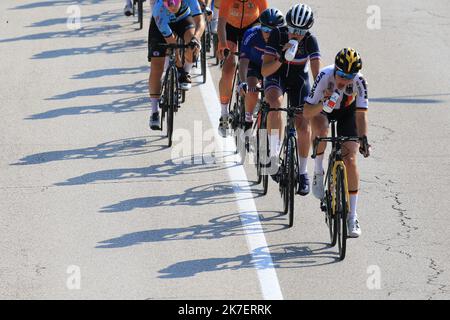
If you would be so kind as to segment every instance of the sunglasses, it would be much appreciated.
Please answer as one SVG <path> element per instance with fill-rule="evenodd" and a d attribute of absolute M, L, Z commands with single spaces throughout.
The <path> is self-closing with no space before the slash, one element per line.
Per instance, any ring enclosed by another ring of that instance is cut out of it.
<path fill-rule="evenodd" d="M 308 30 L 306 29 L 302 29 L 296 28 L 289 26 L 288 27 L 288 32 L 292 34 L 303 36 L 307 34 L 308 32 Z"/>
<path fill-rule="evenodd" d="M 270 33 L 273 29 L 270 27 L 265 26 L 261 26 L 261 31 L 265 33 Z"/>
<path fill-rule="evenodd" d="M 355 73 L 353 74 L 346 73 L 338 69 L 336 69 L 336 74 L 340 77 L 348 80 L 352 80 L 354 79 L 356 75 Z"/>

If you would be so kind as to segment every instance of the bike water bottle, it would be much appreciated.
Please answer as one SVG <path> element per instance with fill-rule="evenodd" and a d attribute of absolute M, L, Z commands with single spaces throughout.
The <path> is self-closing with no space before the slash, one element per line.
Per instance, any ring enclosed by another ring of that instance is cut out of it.
<path fill-rule="evenodd" d="M 336 105 L 337 102 L 340 96 L 340 92 L 337 90 L 335 90 L 331 97 L 326 101 L 323 106 L 323 110 L 328 113 L 331 113 Z"/>
<path fill-rule="evenodd" d="M 298 46 L 298 41 L 294 39 L 292 39 L 288 42 L 292 45 L 287 51 L 286 49 L 285 55 L 285 59 L 290 62 L 291 61 L 295 58 L 297 52 Z"/>

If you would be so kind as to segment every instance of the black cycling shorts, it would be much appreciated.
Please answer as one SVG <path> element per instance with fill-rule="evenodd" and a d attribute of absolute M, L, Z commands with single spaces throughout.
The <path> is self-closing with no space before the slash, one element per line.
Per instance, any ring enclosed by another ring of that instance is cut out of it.
<path fill-rule="evenodd" d="M 166 49 L 159 44 L 166 43 L 165 39 L 159 30 L 153 17 L 152 17 L 149 29 L 148 36 L 148 61 L 150 61 L 152 57 L 166 57 Z M 170 28 L 172 29 L 176 36 L 183 38 L 185 33 L 187 30 L 195 28 L 195 23 L 192 17 L 190 15 L 184 19 L 174 23 L 170 24 Z"/>
<path fill-rule="evenodd" d="M 357 136 L 356 117 L 356 102 L 354 102 L 347 107 L 335 110 L 330 113 L 323 112 L 322 110 L 322 114 L 326 115 L 329 120 L 334 119 L 332 120 L 337 120 L 337 132 L 338 136 Z"/>
<path fill-rule="evenodd" d="M 266 91 L 271 88 L 278 88 L 284 95 L 289 87 L 289 104 L 294 107 L 298 107 L 304 104 L 306 98 L 309 94 L 310 89 L 309 78 L 297 77 L 289 79 L 284 76 L 279 72 L 278 72 L 264 78 L 264 87 Z"/>
<path fill-rule="evenodd" d="M 255 64 L 250 61 L 248 66 L 247 77 L 255 77 L 259 79 L 259 80 L 263 80 L 263 78 L 261 74 L 261 67 Z"/>
<path fill-rule="evenodd" d="M 240 46 L 240 42 L 242 42 L 245 33 L 248 29 L 252 28 L 255 24 L 259 22 L 259 20 L 256 20 L 248 26 L 244 28 L 240 29 L 233 26 L 227 23 L 226 25 L 226 29 L 227 41 L 233 42 L 233 43 L 237 44 L 239 51 Z M 239 45 L 238 43 L 239 40 Z"/>

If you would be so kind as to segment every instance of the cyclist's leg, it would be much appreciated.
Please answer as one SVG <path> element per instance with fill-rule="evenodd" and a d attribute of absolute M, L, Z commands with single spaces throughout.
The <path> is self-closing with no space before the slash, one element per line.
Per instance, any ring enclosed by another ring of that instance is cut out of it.
<path fill-rule="evenodd" d="M 357 165 L 357 158 L 359 147 L 359 143 L 355 142 L 345 142 L 342 147 L 342 153 L 347 172 L 348 185 L 350 196 L 350 211 L 348 216 L 349 220 L 355 221 L 357 217 L 356 210 L 359 186 L 359 171 Z M 355 117 L 355 110 L 354 106 L 350 106 L 348 111 L 344 112 L 338 121 L 337 130 L 339 136 L 357 136 L 356 122 Z"/>
<path fill-rule="evenodd" d="M 228 107 L 228 104 L 231 98 L 232 90 L 232 86 L 234 74 L 236 67 L 236 59 L 234 55 L 230 54 L 225 60 L 223 64 L 222 71 L 221 79 L 219 81 L 219 87 L 220 101 L 222 108 L 222 114 L 224 114 Z M 227 38 L 233 40 L 227 40 L 227 45 L 231 52 L 236 52 L 237 48 L 237 44 L 236 40 L 228 36 L 229 32 L 227 32 Z"/>
<path fill-rule="evenodd" d="M 313 118 L 311 120 L 312 131 L 315 136 L 311 138 L 315 139 L 315 137 L 324 137 L 328 136 L 329 126 L 328 116 L 321 112 Z M 326 149 L 326 142 L 320 142 L 317 148 L 317 156 L 315 159 L 315 166 L 314 173 L 321 173 L 324 171 L 323 167 L 323 163 L 324 153 Z"/>
<path fill-rule="evenodd" d="M 298 144 L 298 148 L 300 167 L 299 174 L 303 175 L 307 174 L 307 160 L 309 152 L 311 145 L 311 128 L 310 121 L 304 118 L 302 114 L 298 114 L 296 118 L 296 123 Z M 292 106 L 299 106 L 303 104 L 306 97 L 309 93 L 309 83 L 307 80 L 302 82 L 300 78 L 299 80 L 291 90 L 291 102 Z"/>
<path fill-rule="evenodd" d="M 156 128 L 157 118 L 156 120 L 157 115 L 159 118 L 159 103 L 161 88 L 161 78 L 164 70 L 165 56 L 165 49 L 158 45 L 165 42 L 164 38 L 158 29 L 153 18 L 149 27 L 148 42 L 148 60 L 152 62 L 150 63 L 149 86 L 149 92 L 151 104 L 151 113 L 150 126 Z"/>
<path fill-rule="evenodd" d="M 183 89 L 190 89 L 191 85 L 190 72 L 194 63 L 193 60 L 193 48 L 187 48 L 184 55 L 185 61 L 184 66 L 180 66 L 180 58 L 177 59 L 177 63 L 179 74 L 179 78 L 180 84 Z M 194 35 L 195 29 L 195 23 L 192 17 L 188 16 L 188 17 L 171 25 L 176 35 L 184 40 L 184 43 L 189 43 Z"/>
<path fill-rule="evenodd" d="M 281 146 L 282 120 L 280 112 L 269 112 L 267 118 L 267 127 L 269 138 L 269 143 L 270 159 L 278 158 Z M 265 89 L 265 99 L 271 108 L 277 109 L 281 107 L 283 103 L 283 97 L 285 89 L 282 81 L 280 75 L 274 74 L 265 79 L 264 83 Z M 271 163 L 271 170 L 270 174 L 274 174 L 278 171 L 277 163 Z"/>
<path fill-rule="evenodd" d="M 247 75 L 248 91 L 245 97 L 245 113 L 246 123 L 248 123 L 250 128 L 253 121 L 253 113 L 258 100 L 259 93 L 256 91 L 259 83 L 259 80 L 257 76 L 253 73 L 251 69 L 250 68 Z"/>
<path fill-rule="evenodd" d="M 322 199 L 324 195 L 323 183 L 324 179 L 324 165 L 323 167 L 324 154 L 326 147 L 326 142 L 322 142 L 318 145 L 316 158 L 314 160 L 314 173 L 312 187 L 312 191 L 314 196 L 319 199 Z M 317 136 L 321 137 L 325 137 L 328 135 L 329 127 L 329 117 L 332 118 L 332 115 L 329 115 L 322 112 L 317 115 L 311 119 L 312 132 L 316 135 L 313 138 Z"/>

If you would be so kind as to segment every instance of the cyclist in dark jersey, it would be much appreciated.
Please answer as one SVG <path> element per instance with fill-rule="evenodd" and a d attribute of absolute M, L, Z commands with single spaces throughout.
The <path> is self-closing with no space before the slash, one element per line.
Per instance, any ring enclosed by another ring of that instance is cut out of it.
<path fill-rule="evenodd" d="M 262 74 L 265 78 L 264 84 L 266 101 L 270 104 L 271 108 L 278 108 L 282 106 L 284 94 L 289 87 L 290 102 L 292 106 L 301 106 L 309 93 L 310 87 L 307 66 L 309 60 L 313 77 L 316 77 L 320 69 L 320 53 L 317 38 L 308 31 L 314 23 L 313 12 L 309 6 L 302 4 L 291 6 L 286 15 L 287 27 L 278 28 L 272 31 L 264 54 L 262 70 Z M 298 194 L 307 195 L 311 189 L 307 169 L 307 159 L 311 143 L 311 133 L 310 122 L 300 114 L 297 118 L 296 125 L 297 129 L 300 164 Z M 268 118 L 268 126 L 271 167 L 278 166 L 278 156 L 280 147 L 281 125 L 281 112 L 270 112 Z M 298 48 L 292 61 L 286 61 L 284 52 L 291 47 L 290 40 L 297 40 Z M 271 175 L 273 179 L 278 183 L 279 173 Z"/>
<path fill-rule="evenodd" d="M 268 40 L 271 32 L 275 28 L 284 26 L 285 22 L 283 14 L 280 10 L 273 8 L 267 8 L 261 15 L 259 19 L 260 25 L 253 27 L 245 32 L 243 40 L 241 44 L 241 52 L 239 60 L 239 72 L 241 83 L 239 83 L 239 87 L 241 95 L 245 96 L 245 131 L 252 127 L 253 112 L 257 102 L 259 94 L 257 90 L 258 85 L 262 82 L 263 78 L 261 74 L 262 58 Z"/>

